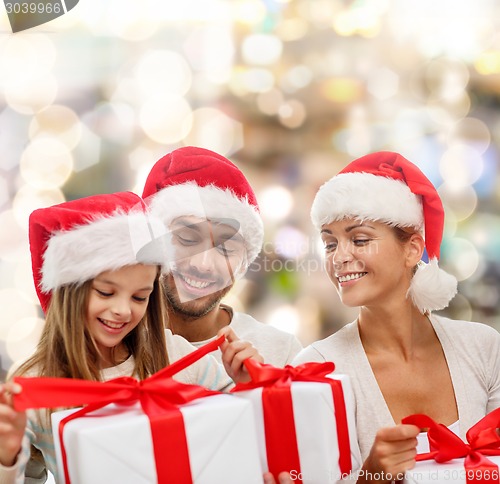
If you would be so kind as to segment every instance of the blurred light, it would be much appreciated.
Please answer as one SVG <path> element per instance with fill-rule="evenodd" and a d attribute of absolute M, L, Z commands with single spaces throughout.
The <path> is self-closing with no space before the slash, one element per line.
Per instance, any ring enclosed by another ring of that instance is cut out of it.
<path fill-rule="evenodd" d="M 56 98 L 58 88 L 56 78 L 51 74 L 44 74 L 43 76 L 18 82 L 18 83 L 9 85 L 5 90 L 5 99 L 8 105 L 13 109 L 23 114 L 32 114 L 44 108 L 53 103 Z"/>
<path fill-rule="evenodd" d="M 15 217 L 19 225 L 27 229 L 29 216 L 36 209 L 46 207 L 64 202 L 65 198 L 60 189 L 56 188 L 44 190 L 38 189 L 30 185 L 23 185 L 17 192 L 12 203 L 12 209 Z"/>
<path fill-rule="evenodd" d="M 230 2 L 232 10 L 232 16 L 235 22 L 236 22 L 248 25 L 256 25 L 261 23 L 266 18 L 266 9 L 264 3 L 260 0 L 241 0 L 237 2 Z"/>
<path fill-rule="evenodd" d="M 197 146 L 206 148 L 226 156 L 230 155 L 243 147 L 243 128 L 241 123 L 231 118 L 221 111 L 213 108 L 201 108 L 194 111 L 191 131 L 184 138 L 183 143 L 188 146 Z"/>
<path fill-rule="evenodd" d="M 28 317 L 19 320 L 12 326 L 6 337 L 6 350 L 8 355 L 13 362 L 23 361 L 33 354 L 41 336 L 45 322 L 44 320 L 36 317 Z"/>
<path fill-rule="evenodd" d="M 294 41 L 302 39 L 307 34 L 309 30 L 309 26 L 306 20 L 298 16 L 292 18 L 282 19 L 277 26 L 275 30 L 280 39 L 285 42 L 290 41 Z"/>
<path fill-rule="evenodd" d="M 226 83 L 230 78 L 235 52 L 233 34 L 231 30 L 228 26 L 222 25 L 219 22 L 215 25 L 205 26 L 193 31 L 188 37 L 184 45 L 184 51 L 189 62 L 194 69 L 205 73 L 209 80 L 218 83 Z"/>
<path fill-rule="evenodd" d="M 472 313 L 473 313 L 471 304 L 468 299 L 464 296 L 459 293 L 451 300 L 450 306 L 453 312 L 454 318 L 464 321 L 472 321 Z"/>
<path fill-rule="evenodd" d="M 108 14 L 107 22 L 109 31 L 117 36 L 130 41 L 140 41 L 145 40 L 152 36 L 156 31 L 158 27 L 158 21 L 154 14 L 151 0 L 142 0 L 138 2 L 134 0 L 107 0 L 108 7 L 106 11 Z"/>
<path fill-rule="evenodd" d="M 362 98 L 363 89 L 359 81 L 355 79 L 336 77 L 324 82 L 321 89 L 325 97 L 332 102 L 341 103 L 352 103 L 358 101 Z"/>
<path fill-rule="evenodd" d="M 277 115 L 278 111 L 284 100 L 282 92 L 275 88 L 263 93 L 258 94 L 257 99 L 257 105 L 261 112 L 268 115 Z"/>
<path fill-rule="evenodd" d="M 476 216 L 468 220 L 463 232 L 463 237 L 471 241 L 492 266 L 491 262 L 498 263 L 498 256 L 500 252 L 500 216 L 495 214 L 483 213 L 477 213 Z"/>
<path fill-rule="evenodd" d="M 0 292 L 0 306 L 2 309 L 2 316 L 0 319 L 0 340 L 6 340 L 11 329 L 13 327 L 23 318 L 35 318 L 37 315 L 37 306 L 29 303 L 16 289 L 2 289 Z"/>
<path fill-rule="evenodd" d="M 173 95 L 183 96 L 189 91 L 192 81 L 192 76 L 190 68 L 185 59 L 177 52 L 165 50 L 153 50 L 146 53 L 141 59 L 136 68 L 136 76 L 142 96 L 145 99 L 157 92 Z"/>
<path fill-rule="evenodd" d="M 270 220 L 282 220 L 289 214 L 293 206 L 293 198 L 289 190 L 281 186 L 268 186 L 258 195 L 260 210 L 263 218 Z"/>
<path fill-rule="evenodd" d="M 304 65 L 298 65 L 293 67 L 288 71 L 285 74 L 282 78 L 280 84 L 286 92 L 293 92 L 299 89 L 301 89 L 309 85 L 313 79 L 313 74 L 311 70 L 308 66 Z"/>
<path fill-rule="evenodd" d="M 300 322 L 300 316 L 297 310 L 293 307 L 289 305 L 284 305 L 272 311 L 267 320 L 267 323 L 274 327 L 278 329 L 292 334 L 296 334 L 299 328 Z"/>
<path fill-rule="evenodd" d="M 149 138 L 159 143 L 166 144 L 180 142 L 189 132 L 192 125 L 192 114 L 190 105 L 184 98 L 166 93 L 161 93 L 161 95 L 152 95 L 150 99 L 144 103 L 141 109 L 139 118 L 141 127 Z"/>
<path fill-rule="evenodd" d="M 447 243 L 446 261 L 451 273 L 456 277 L 459 282 L 467 279 L 475 272 L 479 264 L 480 256 L 474 245 L 468 240 L 460 238 L 451 238 Z"/>
<path fill-rule="evenodd" d="M 69 149 L 73 149 L 77 145 L 81 138 L 82 127 L 77 114 L 68 107 L 59 105 L 52 105 L 39 112 L 32 118 L 29 129 L 29 135 L 31 139 L 38 138 L 48 135 L 49 137 L 56 136 L 58 140 L 63 142 Z"/>
<path fill-rule="evenodd" d="M 463 97 L 469 80 L 470 75 L 467 67 L 464 63 L 457 60 L 443 59 L 438 59 L 429 62 L 423 71 L 424 78 L 427 86 L 431 94 L 431 98 L 451 103 L 458 101 Z"/>
<path fill-rule="evenodd" d="M 387 68 L 383 67 L 371 72 L 368 80 L 367 87 L 368 91 L 376 98 L 380 100 L 385 100 L 397 95 L 399 84 L 399 76 L 393 71 Z"/>
<path fill-rule="evenodd" d="M 105 138 L 117 143 L 127 145 L 131 142 L 136 126 L 136 117 L 134 109 L 128 103 L 118 102 L 102 102 L 95 107 L 92 111 L 86 113 L 82 118 L 83 123 L 101 138 Z"/>
<path fill-rule="evenodd" d="M 101 142 L 100 138 L 93 133 L 85 124 L 81 124 L 82 128 L 81 141 L 76 147 L 73 152 L 74 156 L 74 171 L 77 173 L 99 163 L 100 159 Z"/>
<path fill-rule="evenodd" d="M 0 207 L 1 207 L 9 201 L 9 194 L 7 180 L 0 173 Z"/>
<path fill-rule="evenodd" d="M 18 166 L 19 160 L 22 152 L 26 144 L 26 139 L 29 122 L 29 118 L 16 112 L 9 108 L 5 108 L 0 114 L 0 170 L 8 171 Z M 1 95 L 1 87 L 0 92 Z"/>
<path fill-rule="evenodd" d="M 350 36 L 356 34 L 360 34 L 366 37 L 373 37 L 378 34 L 381 26 L 380 18 L 380 12 L 377 11 L 381 2 L 368 2 L 364 3 L 356 3 L 352 8 L 346 9 L 338 13 L 334 16 L 333 27 L 336 32 L 342 36 Z"/>
<path fill-rule="evenodd" d="M 275 78 L 272 72 L 266 69 L 252 68 L 254 69 L 246 69 L 240 72 L 238 76 L 236 77 L 235 82 L 242 85 L 247 92 L 259 93 L 268 91 L 274 87 Z"/>
<path fill-rule="evenodd" d="M 14 277 L 15 287 L 20 294 L 28 301 L 33 304 L 38 305 L 39 301 L 36 292 L 33 277 L 31 258 L 29 253 L 26 253 L 24 259 L 21 259 L 16 263 Z"/>
<path fill-rule="evenodd" d="M 479 74 L 485 75 L 500 74 L 500 51 L 487 51 L 480 53 L 478 57 L 474 60 L 474 66 Z"/>
<path fill-rule="evenodd" d="M 2 229 L 0 232 L 0 259 L 2 259 L 10 262 L 14 262 L 22 258 L 23 254 L 29 253 L 27 230 L 22 230 L 26 227 L 21 227 L 17 221 L 12 210 L 7 210 L 0 213 L 0 226 Z"/>
<path fill-rule="evenodd" d="M 467 145 L 457 143 L 445 151 L 440 161 L 440 172 L 443 178 L 450 187 L 461 188 L 472 184 L 478 180 L 483 171 L 483 161 L 481 155 L 473 148 Z"/>
<path fill-rule="evenodd" d="M 477 152 L 482 154 L 487 150 L 490 145 L 491 139 L 491 134 L 487 125 L 482 121 L 476 118 L 468 117 L 457 121 L 450 129 L 447 137 L 448 139 L 448 144 L 458 141 L 461 142 L 466 142 L 472 146 Z"/>
<path fill-rule="evenodd" d="M 7 88 L 14 88 L 23 84 L 34 86 L 39 79 L 43 79 L 50 71 L 55 64 L 56 56 L 56 49 L 50 38 L 46 35 L 32 33 L 28 35 L 14 35 L 8 36 L 7 40 L 0 45 L 0 87 L 2 84 Z"/>
<path fill-rule="evenodd" d="M 453 185 L 446 183 L 446 182 L 439 187 L 438 191 L 444 205 L 445 205 L 451 209 L 455 215 L 456 219 L 459 221 L 465 220 L 473 214 L 477 206 L 477 195 L 473 187 L 469 185 L 460 187 Z"/>
<path fill-rule="evenodd" d="M 24 180 L 33 187 L 43 190 L 48 190 L 60 187 L 65 183 L 71 174 L 73 169 L 73 159 L 71 154 L 66 145 L 54 138 L 46 137 L 33 140 L 27 147 L 22 155 L 20 163 L 20 173 Z"/>
<path fill-rule="evenodd" d="M 301 126 L 304 122 L 306 118 L 306 110 L 303 104 L 296 100 L 291 100 L 281 105 L 278 112 L 281 123 L 285 126 L 289 128 L 296 128 Z"/>
<path fill-rule="evenodd" d="M 242 55 L 245 62 L 249 64 L 261 66 L 267 66 L 275 64 L 279 62 L 282 52 L 283 47 L 280 39 L 273 35 L 265 34 L 252 34 L 245 38 L 242 45 Z"/>
<path fill-rule="evenodd" d="M 289 259 L 297 259 L 307 254 L 309 249 L 307 236 L 299 230 L 290 226 L 285 226 L 278 230 L 274 238 L 274 252 L 277 254 Z"/>

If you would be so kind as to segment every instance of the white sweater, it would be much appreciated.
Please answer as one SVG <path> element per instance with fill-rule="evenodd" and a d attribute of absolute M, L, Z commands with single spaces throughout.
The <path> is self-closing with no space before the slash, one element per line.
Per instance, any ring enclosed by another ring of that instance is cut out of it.
<path fill-rule="evenodd" d="M 0 466 L 0 484 L 21 484 L 25 482 L 25 469 L 30 457 L 30 443 L 42 452 L 48 470 L 57 478 L 56 459 L 51 426 L 45 419 L 45 411 L 27 410 L 28 423 L 21 451 L 14 466 L 10 467 Z M 197 362 L 175 375 L 173 378 L 184 383 L 201 385 L 213 390 L 227 390 L 234 384 L 226 373 L 222 365 L 217 362 L 213 356 L 209 355 L 204 357 Z M 167 349 L 170 362 L 176 361 L 194 350 L 193 346 L 183 338 L 172 334 L 170 330 L 165 330 L 167 343 Z M 105 381 L 123 376 L 133 376 L 134 359 L 132 356 L 117 366 L 102 370 L 102 379 Z"/>
<path fill-rule="evenodd" d="M 464 440 L 466 431 L 486 414 L 500 406 L 500 334 L 493 328 L 483 324 L 463 321 L 456 321 L 431 314 L 430 319 L 444 352 L 449 369 L 458 407 L 459 421 L 459 434 Z M 294 365 L 310 361 L 333 361 L 336 366 L 336 372 L 350 375 L 356 403 L 356 419 L 358 439 L 363 461 L 368 455 L 378 428 L 394 425 L 394 421 L 380 390 L 360 340 L 357 322 L 352 322 L 332 335 L 305 348 L 293 361 Z"/>
<path fill-rule="evenodd" d="M 220 306 L 231 314 L 231 321 L 230 326 L 240 339 L 251 342 L 263 358 L 265 363 L 280 367 L 290 364 L 294 357 L 302 350 L 302 346 L 296 337 L 293 335 L 258 321 L 249 315 L 241 312 L 233 312 L 231 308 L 227 306 L 222 305 Z M 197 347 L 201 346 L 216 338 L 214 337 L 207 340 L 190 343 Z M 220 362 L 222 353 L 218 350 L 212 354 Z"/>

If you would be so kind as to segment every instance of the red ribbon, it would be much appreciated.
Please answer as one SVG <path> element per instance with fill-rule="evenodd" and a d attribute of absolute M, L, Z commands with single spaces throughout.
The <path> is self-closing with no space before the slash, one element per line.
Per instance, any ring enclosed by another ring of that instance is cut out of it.
<path fill-rule="evenodd" d="M 294 419 L 291 391 L 291 385 L 294 381 L 326 383 L 331 387 L 335 411 L 339 449 L 340 453 L 339 464 L 342 474 L 348 474 L 352 469 L 350 445 L 344 396 L 341 382 L 326 376 L 334 371 L 335 366 L 332 362 L 320 363 L 306 363 L 295 367 L 288 365 L 283 368 L 278 368 L 249 359 L 244 361 L 251 378 L 250 382 L 237 384 L 231 392 L 244 391 L 263 387 L 262 396 L 267 455 L 269 470 L 278 480 L 278 473 L 285 471 L 290 471 L 300 472 L 300 463 Z"/>
<path fill-rule="evenodd" d="M 69 422 L 112 403 L 130 405 L 138 401 L 142 409 L 149 419 L 151 429 L 158 483 L 188 484 L 192 482 L 188 449 L 183 418 L 178 406 L 189 402 L 195 399 L 221 393 L 195 385 L 184 384 L 173 380 L 172 376 L 189 366 L 221 345 L 225 338 L 224 335 L 194 351 L 143 381 L 139 381 L 131 377 L 122 377 L 103 382 L 63 378 L 29 378 L 17 377 L 13 379 L 22 386 L 22 392 L 14 396 L 14 408 L 18 411 L 36 408 L 51 408 L 87 405 L 61 420 L 59 427 L 59 436 L 66 484 L 70 484 L 66 452 L 63 439 L 64 426 Z"/>
<path fill-rule="evenodd" d="M 456 458 L 465 458 L 464 463 L 466 479 L 467 484 L 500 482 L 498 466 L 484 456 L 500 456 L 500 437 L 496 430 L 500 427 L 500 407 L 487 415 L 467 431 L 466 437 L 467 443 L 463 442 L 459 437 L 444 425 L 437 423 L 431 418 L 425 415 L 416 414 L 403 419 L 402 423 L 415 425 L 421 428 L 428 428 L 427 435 L 431 452 L 416 455 L 416 460 L 420 461 L 433 459 L 440 464 Z"/>

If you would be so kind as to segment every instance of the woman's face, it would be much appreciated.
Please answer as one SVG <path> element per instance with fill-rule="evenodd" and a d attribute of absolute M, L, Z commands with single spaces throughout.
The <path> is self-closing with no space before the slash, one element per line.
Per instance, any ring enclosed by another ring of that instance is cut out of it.
<path fill-rule="evenodd" d="M 325 265 L 327 273 L 334 284 L 343 303 L 350 307 L 382 305 L 395 297 L 405 298 L 411 279 L 411 269 L 412 263 L 408 260 L 406 246 L 396 238 L 394 231 L 391 227 L 383 223 L 368 221 L 361 222 L 354 219 L 345 219 L 323 225 L 321 232 L 321 237 L 324 245 L 326 258 Z"/>
<path fill-rule="evenodd" d="M 120 358 L 120 349 L 123 340 L 130 332 L 134 330 L 142 319 L 146 311 L 157 273 L 157 266 L 138 264 L 124 267 L 115 271 L 109 271 L 99 274 L 92 282 L 90 289 L 87 317 L 87 325 L 104 359 L 104 365 L 110 363 L 111 349 L 118 346 L 116 356 Z"/>

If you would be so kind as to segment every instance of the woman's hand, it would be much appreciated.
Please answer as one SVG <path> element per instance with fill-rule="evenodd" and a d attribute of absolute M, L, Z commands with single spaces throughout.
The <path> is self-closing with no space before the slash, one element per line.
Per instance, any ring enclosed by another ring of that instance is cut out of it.
<path fill-rule="evenodd" d="M 4 384 L 0 384 L 0 463 L 5 466 L 11 467 L 16 461 L 17 456 L 21 448 L 26 425 L 26 416 L 25 412 L 16 412 L 13 407 L 12 394 L 20 393 L 21 389 L 20 385 L 12 382 L 9 382 Z"/>
<path fill-rule="evenodd" d="M 401 424 L 393 427 L 388 427 L 380 429 L 377 433 L 369 455 L 364 464 L 357 482 L 359 483 L 368 482 L 388 482 L 403 479 L 405 471 L 413 468 L 415 464 L 415 457 L 417 453 L 417 435 L 421 432 L 419 428 L 413 425 L 407 425 Z M 373 480 L 373 476 L 378 476 L 382 479 Z"/>
<path fill-rule="evenodd" d="M 228 375 L 232 378 L 235 383 L 242 383 L 247 382 L 251 379 L 243 362 L 249 358 L 253 358 L 259 362 L 263 362 L 263 359 L 255 348 L 250 342 L 239 339 L 232 329 L 228 327 L 224 327 L 218 332 L 218 336 L 224 334 L 226 338 L 220 348 L 222 353 L 222 361 Z"/>

